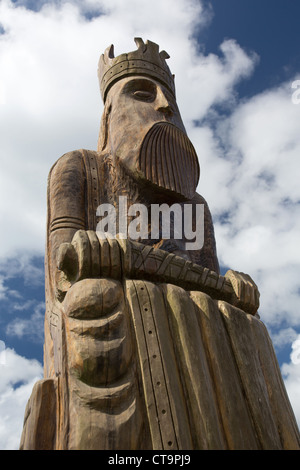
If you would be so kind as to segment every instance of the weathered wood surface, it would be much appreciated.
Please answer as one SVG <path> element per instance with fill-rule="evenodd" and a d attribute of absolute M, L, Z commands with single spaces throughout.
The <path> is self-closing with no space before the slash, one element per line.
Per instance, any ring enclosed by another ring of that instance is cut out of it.
<path fill-rule="evenodd" d="M 263 322 L 224 301 L 218 301 L 199 291 L 188 291 L 172 284 L 157 284 L 142 280 L 126 280 L 121 282 L 105 279 L 85 279 L 74 284 L 64 299 L 65 343 L 67 349 L 66 366 L 68 372 L 67 385 L 69 405 L 68 416 L 61 417 L 58 407 L 53 415 L 68 420 L 68 432 L 65 438 L 65 449 L 153 449 L 157 450 L 196 449 L 276 449 L 299 449 L 299 435 L 270 339 Z M 22 448 L 60 448 L 60 431 L 57 425 L 54 437 L 47 424 L 53 411 L 57 387 L 47 387 L 44 398 L 44 406 L 37 405 L 41 401 L 34 390 L 26 418 Z"/>
<path fill-rule="evenodd" d="M 299 432 L 286 392 L 268 332 L 258 316 L 259 290 L 249 275 L 231 270 L 220 277 L 212 219 L 207 203 L 196 191 L 200 170 L 195 150 L 188 138 L 176 103 L 174 79 L 166 63 L 167 54 L 150 41 L 144 42 L 138 37 L 136 51 L 114 58 L 112 46 L 100 57 L 99 68 L 100 87 L 105 106 L 101 122 L 97 151 L 77 150 L 63 155 L 53 166 L 49 175 L 46 255 L 45 259 L 46 301 L 44 359 L 44 379 L 35 385 L 26 409 L 20 449 L 83 449 L 153 449 L 157 450 L 194 449 L 299 449 Z M 186 249 L 188 237 L 164 239 L 161 225 L 155 238 L 150 239 L 152 221 L 148 220 L 146 238 L 138 240 L 103 239 L 95 232 L 98 223 L 97 208 L 103 204 L 111 204 L 120 215 L 119 196 L 126 196 L 128 205 L 141 204 L 148 209 L 153 204 L 178 204 L 182 210 L 187 206 L 193 209 L 192 226 L 198 225 L 197 206 L 203 205 L 203 246 L 193 250 Z"/>
<path fill-rule="evenodd" d="M 56 379 L 49 378 L 39 381 L 35 384 L 30 398 L 27 404 L 25 412 L 23 432 L 21 437 L 20 450 L 26 450 L 30 449 L 37 450 L 53 450 L 56 445 L 57 419 L 59 416 L 58 393 L 58 385 Z"/>

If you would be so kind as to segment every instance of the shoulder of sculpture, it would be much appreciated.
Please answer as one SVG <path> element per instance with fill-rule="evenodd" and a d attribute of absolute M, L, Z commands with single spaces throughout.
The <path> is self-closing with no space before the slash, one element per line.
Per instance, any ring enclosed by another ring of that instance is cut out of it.
<path fill-rule="evenodd" d="M 70 169 L 70 165 L 72 167 L 81 164 L 82 158 L 82 154 L 80 150 L 73 150 L 75 151 L 71 151 L 64 154 L 59 158 L 56 161 L 51 168 L 49 173 L 49 177 L 55 173 L 60 172 L 66 169 Z"/>
<path fill-rule="evenodd" d="M 204 204 L 207 208 L 208 206 L 208 205 L 204 197 L 196 192 L 193 198 L 191 199 L 192 203 L 197 204 Z"/>
<path fill-rule="evenodd" d="M 197 193 L 195 193 L 195 194 L 191 201 L 192 201 L 193 204 L 200 204 L 204 205 L 204 209 L 205 219 L 207 223 L 212 223 L 212 217 L 210 209 L 208 204 L 205 198 L 201 195 Z"/>
<path fill-rule="evenodd" d="M 84 159 L 92 155 L 98 154 L 96 151 L 81 149 L 77 150 L 70 151 L 62 155 L 54 164 L 51 169 L 49 174 L 49 178 L 52 178 L 59 174 L 60 178 L 66 171 L 68 174 L 73 173 L 77 174 L 85 171 Z"/>

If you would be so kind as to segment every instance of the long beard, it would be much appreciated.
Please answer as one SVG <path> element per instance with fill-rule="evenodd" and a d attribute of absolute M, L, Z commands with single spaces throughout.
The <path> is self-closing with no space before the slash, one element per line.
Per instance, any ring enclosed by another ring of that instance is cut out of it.
<path fill-rule="evenodd" d="M 162 188 L 175 192 L 184 196 L 185 198 L 190 199 L 194 196 L 199 179 L 200 173 L 200 169 L 197 156 L 194 147 L 185 133 L 172 124 L 162 122 L 154 125 L 148 132 L 145 137 L 141 147 L 139 159 L 139 169 L 147 180 Z"/>

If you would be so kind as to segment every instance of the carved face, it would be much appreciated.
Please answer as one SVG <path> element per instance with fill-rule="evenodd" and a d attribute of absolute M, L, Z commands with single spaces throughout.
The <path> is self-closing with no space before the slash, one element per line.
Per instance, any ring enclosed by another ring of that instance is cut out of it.
<path fill-rule="evenodd" d="M 168 154 L 172 154 L 172 148 L 178 147 L 177 140 L 175 146 L 170 142 L 175 132 L 183 142 L 182 148 L 191 147 L 191 151 L 187 158 L 187 175 L 181 170 L 178 174 L 181 178 L 187 180 L 194 175 L 194 180 L 185 185 L 191 188 L 187 197 L 194 193 L 199 178 L 199 167 L 194 149 L 189 141 L 174 97 L 163 85 L 152 79 L 140 76 L 121 78 L 108 93 L 106 108 L 110 107 L 110 111 L 107 123 L 106 122 L 109 149 L 113 157 L 128 171 L 136 178 L 149 181 L 162 188 L 185 194 L 178 189 L 183 185 L 179 181 L 177 187 L 170 181 L 162 181 L 161 176 L 153 177 L 145 171 L 147 164 L 144 159 L 141 164 L 142 146 L 147 135 L 149 141 L 150 130 L 156 125 L 161 125 L 165 129 L 172 128 L 174 132 L 165 132 L 165 145 L 168 149 Z M 162 161 L 170 161 L 169 170 L 166 166 L 165 174 L 176 164 L 172 160 L 181 158 L 174 154 L 167 160 L 160 150 L 152 150 L 159 157 L 151 158 L 154 165 L 157 160 L 157 166 L 162 167 Z M 182 160 L 186 157 L 182 154 Z"/>

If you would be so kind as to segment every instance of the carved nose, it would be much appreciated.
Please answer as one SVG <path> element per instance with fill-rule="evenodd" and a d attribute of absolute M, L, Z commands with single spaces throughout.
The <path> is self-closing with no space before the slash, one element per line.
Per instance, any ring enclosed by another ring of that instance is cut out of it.
<path fill-rule="evenodd" d="M 156 102 L 156 110 L 163 113 L 167 115 L 171 115 L 173 114 L 173 110 L 168 100 L 162 91 L 163 90 L 158 89 L 157 91 Z"/>

